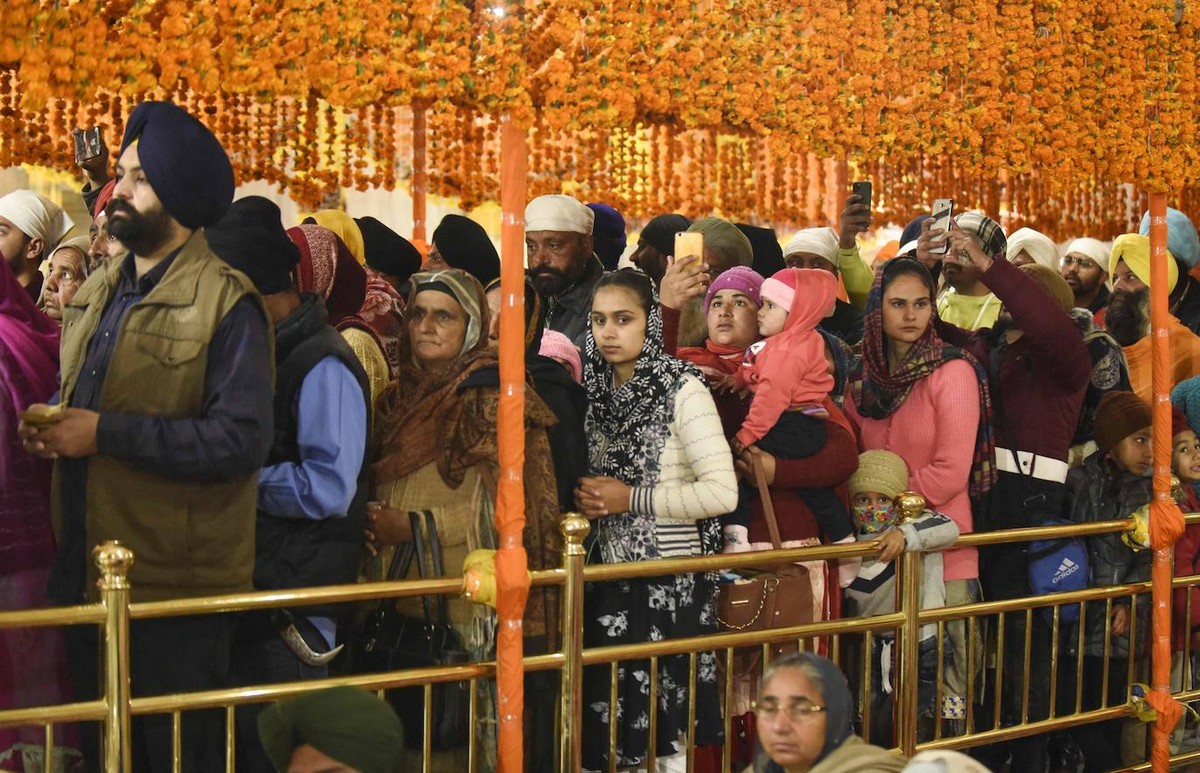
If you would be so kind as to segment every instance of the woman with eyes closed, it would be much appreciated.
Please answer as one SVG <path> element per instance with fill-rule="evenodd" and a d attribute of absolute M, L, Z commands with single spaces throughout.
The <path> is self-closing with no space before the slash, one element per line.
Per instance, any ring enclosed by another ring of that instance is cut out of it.
<path fill-rule="evenodd" d="M 970 496 L 987 490 L 993 454 L 986 376 L 978 362 L 968 353 L 943 341 L 934 328 L 934 281 L 925 266 L 910 258 L 895 258 L 883 266 L 870 293 L 864 320 L 863 359 L 860 372 L 850 385 L 845 403 L 846 414 L 860 429 L 861 450 L 888 450 L 902 457 L 909 468 L 909 489 L 925 496 L 930 509 L 948 515 L 964 534 L 974 530 Z M 946 627 L 952 646 L 947 652 L 941 717 L 956 720 L 965 717 L 968 643 L 964 625 L 959 621 Z M 979 600 L 977 550 L 972 547 L 949 549 L 943 554 L 948 606 Z M 982 661 L 976 656 L 971 661 L 976 669 Z M 968 645 L 978 653 L 978 641 Z"/>
<path fill-rule="evenodd" d="M 764 674 L 755 707 L 760 748 L 754 765 L 744 773 L 884 773 L 904 770 L 905 758 L 884 749 L 866 743 L 853 732 L 854 703 L 844 675 L 829 659 L 810 653 L 796 653 L 773 661 Z"/>
<path fill-rule="evenodd" d="M 593 523 L 595 558 L 608 564 L 719 553 L 719 530 L 715 517 L 734 509 L 738 496 L 731 455 L 711 396 L 698 369 L 663 353 L 661 312 L 650 279 L 639 271 L 623 270 L 604 275 L 596 285 L 592 299 L 584 360 L 584 380 L 589 402 L 585 423 L 589 454 L 589 476 L 581 479 L 575 493 L 577 507 Z M 707 745 L 719 739 L 721 721 L 714 653 L 704 652 L 697 657 L 695 726 L 688 727 L 689 655 L 659 658 L 657 738 L 649 739 L 649 660 L 625 661 L 617 682 L 618 708 L 610 707 L 610 670 L 607 664 L 584 670 L 583 768 L 587 770 L 609 769 L 609 719 L 618 721 L 616 751 L 618 768 L 645 766 L 649 742 L 655 743 L 659 770 L 686 770 L 686 745 Z M 712 585 L 703 574 L 685 574 L 594 584 L 585 598 L 584 636 L 588 647 L 694 636 L 715 631 Z"/>

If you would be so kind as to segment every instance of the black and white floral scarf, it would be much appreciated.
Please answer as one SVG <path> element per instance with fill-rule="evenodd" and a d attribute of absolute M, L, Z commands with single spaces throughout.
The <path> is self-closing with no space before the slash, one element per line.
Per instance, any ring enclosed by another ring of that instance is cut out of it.
<path fill-rule="evenodd" d="M 656 295 L 648 317 L 645 340 L 632 377 L 614 390 L 614 370 L 599 351 L 589 325 L 584 352 L 584 382 L 589 402 L 585 425 L 589 446 L 589 470 L 592 475 L 613 477 L 631 486 L 654 486 L 659 482 L 661 454 L 670 433 L 669 425 L 674 421 L 676 397 L 685 376 L 690 374 L 703 381 L 702 373 L 694 366 L 664 353 L 662 315 Z M 597 543 L 605 564 L 659 558 L 654 517 L 648 514 L 621 513 L 597 519 Z"/>

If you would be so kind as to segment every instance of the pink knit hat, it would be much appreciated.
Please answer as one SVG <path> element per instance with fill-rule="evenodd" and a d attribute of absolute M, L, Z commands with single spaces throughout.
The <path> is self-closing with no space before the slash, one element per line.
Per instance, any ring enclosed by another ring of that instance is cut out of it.
<path fill-rule="evenodd" d="M 565 363 L 569 368 L 573 379 L 578 383 L 582 383 L 582 367 L 580 354 L 578 349 L 570 339 L 563 333 L 551 330 L 544 330 L 539 350 L 540 355 Z"/>
<path fill-rule="evenodd" d="M 763 301 L 768 300 L 790 312 L 795 296 L 797 278 L 794 269 L 786 268 L 777 272 L 763 282 L 760 293 Z"/>

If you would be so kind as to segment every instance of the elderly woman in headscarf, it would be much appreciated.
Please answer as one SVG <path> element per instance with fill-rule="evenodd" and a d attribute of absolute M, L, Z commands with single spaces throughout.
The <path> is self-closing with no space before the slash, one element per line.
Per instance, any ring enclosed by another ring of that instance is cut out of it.
<path fill-rule="evenodd" d="M 37 310 L 4 259 L 0 258 L 0 482 L 0 601 L 0 610 L 27 609 L 44 605 L 47 582 L 56 549 L 51 527 L 50 500 L 51 463 L 27 454 L 17 433 L 19 416 L 31 405 L 45 402 L 56 392 L 59 357 L 59 329 L 56 323 Z M 68 699 L 65 651 L 61 629 L 0 630 L 0 709 L 63 703 Z M 0 759 L 7 759 L 16 743 L 42 744 L 42 733 L 37 728 L 0 730 Z"/>
<path fill-rule="evenodd" d="M 329 316 L 329 323 L 342 334 L 367 374 L 373 405 L 389 382 L 391 374 L 383 340 L 362 315 L 367 296 L 367 278 L 362 266 L 357 263 L 337 234 L 321 226 L 306 224 L 287 230 L 288 235 L 299 249 L 301 257 L 296 269 L 297 289 L 302 292 L 314 293 L 324 300 Z"/>
<path fill-rule="evenodd" d="M 855 716 L 854 702 L 845 677 L 833 662 L 819 655 L 807 653 L 797 653 L 775 660 L 764 673 L 755 707 L 760 748 L 754 763 L 745 773 L 884 773 L 903 770 L 907 759 L 890 751 L 868 744 L 854 734 L 853 723 Z"/>
<path fill-rule="evenodd" d="M 369 541 L 376 549 L 413 540 L 409 513 L 432 513 L 449 577 L 458 575 L 469 550 L 498 547 L 493 518 L 499 468 L 496 431 L 500 389 L 481 372 L 497 366 L 496 354 L 487 346 L 488 311 L 482 286 L 473 277 L 457 269 L 413 274 L 401 350 L 401 371 L 378 401 L 375 424 L 374 502 L 368 505 Z M 526 510 L 525 546 L 531 570 L 559 566 L 558 501 L 554 487 L 555 473 L 547 432 L 557 419 L 535 391 L 525 393 L 526 440 L 524 477 Z M 453 599 L 449 605 L 450 622 L 459 630 L 470 653 L 478 660 L 490 655 L 494 642 L 494 614 L 488 608 Z M 557 609 L 551 592 L 531 592 L 526 608 L 524 630 L 527 637 L 547 637 L 551 650 L 556 647 Z M 420 614 L 421 603 L 413 599 L 401 605 L 412 614 Z"/>
<path fill-rule="evenodd" d="M 74 297 L 79 288 L 90 273 L 94 263 L 89 254 L 90 240 L 86 237 L 77 237 L 61 243 L 49 256 L 49 273 L 43 286 L 40 306 L 46 315 L 62 325 L 62 311 Z"/>

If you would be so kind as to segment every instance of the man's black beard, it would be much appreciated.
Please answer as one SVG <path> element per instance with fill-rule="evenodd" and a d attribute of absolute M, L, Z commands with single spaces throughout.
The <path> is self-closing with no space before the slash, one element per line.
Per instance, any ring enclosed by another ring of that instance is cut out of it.
<path fill-rule="evenodd" d="M 108 232 L 136 255 L 152 255 L 169 241 L 171 232 L 171 217 L 163 207 L 143 214 L 123 200 L 112 199 L 106 207 Z M 122 213 L 120 218 L 114 219 L 114 213 Z"/>
<path fill-rule="evenodd" d="M 1133 291 L 1120 290 L 1112 292 L 1104 320 L 1106 329 L 1122 347 L 1135 344 L 1149 333 L 1149 288 L 1144 288 Z"/>

